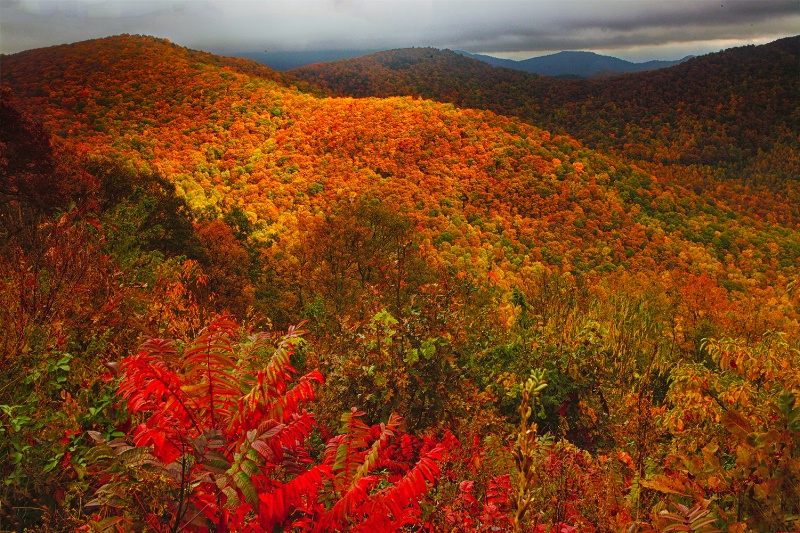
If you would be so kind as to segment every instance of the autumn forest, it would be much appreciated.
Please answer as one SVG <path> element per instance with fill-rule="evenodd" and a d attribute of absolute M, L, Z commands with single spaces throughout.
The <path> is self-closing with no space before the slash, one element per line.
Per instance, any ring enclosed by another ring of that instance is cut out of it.
<path fill-rule="evenodd" d="M 0 56 L 0 458 L 0 531 L 172 532 L 389 531 L 460 532 L 800 532 L 800 36 L 701 56 L 665 69 L 592 79 L 551 78 L 489 65 L 444 49 L 406 48 L 279 73 L 252 61 L 189 50 L 163 38 L 124 35 Z"/>

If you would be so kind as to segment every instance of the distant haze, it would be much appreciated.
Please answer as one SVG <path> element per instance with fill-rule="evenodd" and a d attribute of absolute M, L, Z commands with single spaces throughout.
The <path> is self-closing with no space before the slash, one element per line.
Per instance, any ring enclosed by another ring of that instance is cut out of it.
<path fill-rule="evenodd" d="M 631 60 L 676 59 L 746 44 L 761 44 L 796 33 L 800 25 L 800 2 L 794 0 L 547 0 L 271 0 L 0 0 L 0 52 L 6 53 L 123 33 L 155 35 L 188 47 L 226 54 L 325 51 L 369 51 L 416 46 L 456 49 L 520 60 L 563 50 L 587 50 Z"/>

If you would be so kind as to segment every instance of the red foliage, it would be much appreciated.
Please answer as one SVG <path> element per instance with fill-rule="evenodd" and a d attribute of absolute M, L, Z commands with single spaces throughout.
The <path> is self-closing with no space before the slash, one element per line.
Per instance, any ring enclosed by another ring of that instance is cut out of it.
<path fill-rule="evenodd" d="M 265 334 L 254 335 L 245 343 L 236 344 L 237 325 L 225 316 L 215 320 L 181 350 L 172 342 L 159 339 L 146 340 L 138 354 L 124 359 L 119 391 L 132 415 L 145 416 L 133 433 L 134 448 L 119 439 L 107 443 L 96 431 L 92 435 L 99 443 L 97 457 L 155 471 L 170 479 L 167 521 L 137 500 L 131 503 L 149 529 L 161 531 L 203 531 L 212 526 L 218 531 L 273 531 L 275 527 L 297 527 L 319 531 L 352 529 L 360 531 L 394 531 L 420 520 L 419 498 L 434 484 L 443 450 L 440 445 L 423 446 L 416 464 L 404 466 L 394 474 L 370 473 L 410 456 L 393 454 L 388 442 L 400 432 L 401 419 L 393 414 L 386 425 L 366 426 L 355 409 L 342 417 L 344 433 L 328 441 L 322 463 L 315 463 L 309 458 L 308 439 L 314 428 L 314 417 L 300 406 L 314 399 L 314 384 L 324 381 L 315 370 L 295 381 L 290 358 L 302 332 L 291 328 L 268 358 L 265 352 L 272 338 Z M 121 476 L 108 466 L 95 505 L 112 505 Z"/>

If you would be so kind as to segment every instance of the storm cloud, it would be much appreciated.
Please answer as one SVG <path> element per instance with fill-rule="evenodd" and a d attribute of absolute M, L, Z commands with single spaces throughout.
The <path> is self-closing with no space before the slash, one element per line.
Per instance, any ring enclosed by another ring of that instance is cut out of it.
<path fill-rule="evenodd" d="M 0 51 L 6 53 L 122 33 L 155 35 L 192 48 L 227 53 L 258 51 L 287 51 L 349 49 L 373 50 L 415 46 L 431 46 L 520 58 L 563 50 L 589 50 L 634 60 L 673 59 L 688 54 L 700 54 L 742 44 L 759 44 L 797 33 L 800 23 L 800 3 L 796 0 L 552 0 L 276 0 L 254 1 L 220 0 L 0 0 Z"/>

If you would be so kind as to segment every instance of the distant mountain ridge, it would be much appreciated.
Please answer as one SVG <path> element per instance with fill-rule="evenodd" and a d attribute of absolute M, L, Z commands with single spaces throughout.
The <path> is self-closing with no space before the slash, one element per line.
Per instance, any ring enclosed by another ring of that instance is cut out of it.
<path fill-rule="evenodd" d="M 671 61 L 665 60 L 655 60 L 639 63 L 586 51 L 565 51 L 518 61 L 480 54 L 474 54 L 463 51 L 456 52 L 468 57 L 480 60 L 492 65 L 548 76 L 565 76 L 596 77 L 633 72 L 640 72 L 670 67 L 684 62 L 694 57 L 690 55 L 680 59 Z"/>
<path fill-rule="evenodd" d="M 253 60 L 261 64 L 278 71 L 286 71 L 308 65 L 354 58 L 359 57 L 377 52 L 377 49 L 369 49 L 367 50 L 326 50 L 304 51 L 278 51 L 246 52 L 224 55 L 233 55 L 247 59 Z"/>

